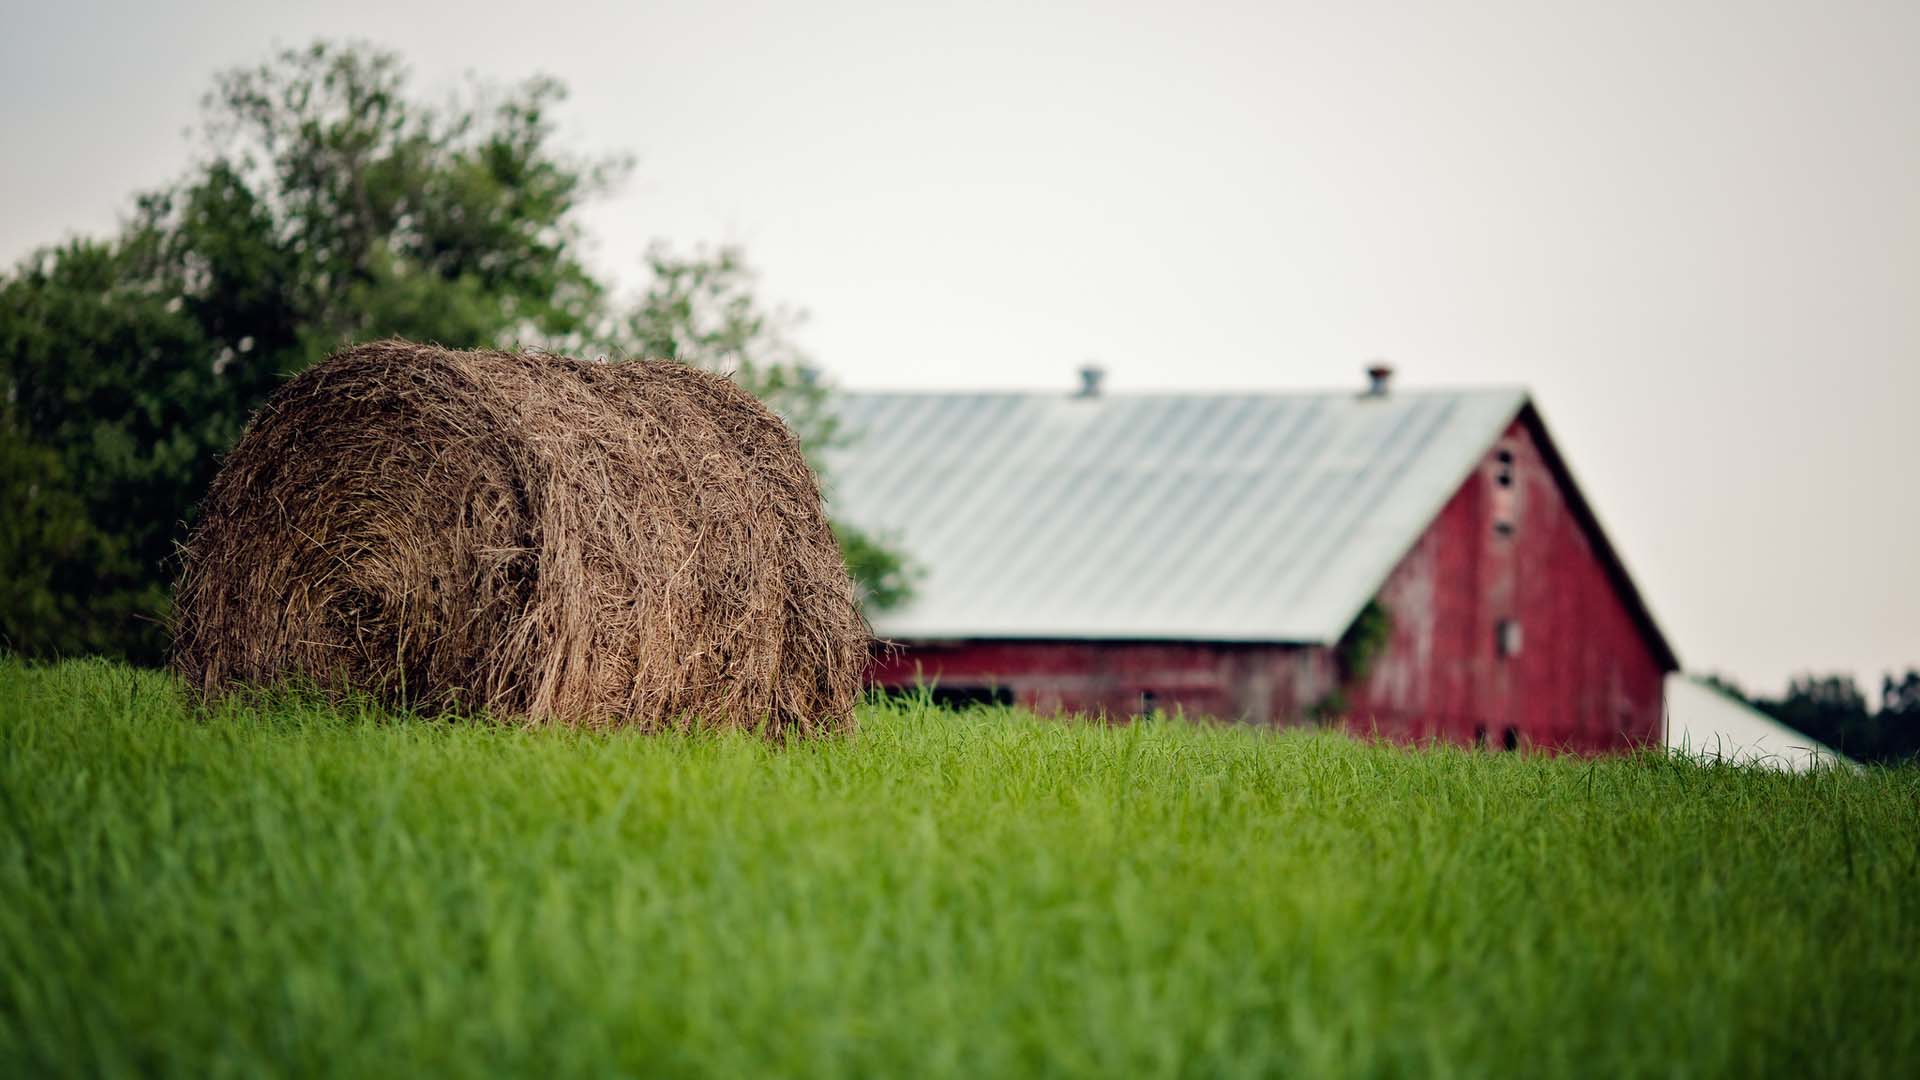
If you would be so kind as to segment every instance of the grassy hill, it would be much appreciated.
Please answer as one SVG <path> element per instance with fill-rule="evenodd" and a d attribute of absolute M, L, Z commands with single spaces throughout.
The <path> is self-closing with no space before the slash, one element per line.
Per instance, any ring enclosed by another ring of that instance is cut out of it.
<path fill-rule="evenodd" d="M 195 715 L 165 677 L 96 662 L 37 668 L 0 661 L 0 1075 L 377 1073 L 1006 1075 L 1911 1074 L 1920 1062 L 1920 772 L 1876 769 L 1793 776 L 1641 758 L 1592 761 L 1365 745 L 1338 735 L 1153 722 L 1113 728 L 905 704 L 867 707 L 857 738 L 778 751 L 745 737 L 643 737 L 459 726 L 293 702 Z"/>

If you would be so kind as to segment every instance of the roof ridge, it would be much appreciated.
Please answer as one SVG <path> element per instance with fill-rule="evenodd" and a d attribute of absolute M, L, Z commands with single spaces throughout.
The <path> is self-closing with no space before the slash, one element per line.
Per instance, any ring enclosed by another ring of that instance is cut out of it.
<path fill-rule="evenodd" d="M 876 397 L 883 396 L 916 397 L 1030 397 L 1082 401 L 1116 398 L 1350 398 L 1377 401 L 1408 397 L 1430 397 L 1505 394 L 1531 395 L 1531 389 L 1524 383 L 1485 383 L 1405 388 L 1398 388 L 1378 398 L 1352 388 L 1167 388 L 1103 389 L 1093 398 L 1081 396 L 1072 390 L 1040 388 L 999 387 L 964 388 L 960 387 L 835 387 L 834 394 L 844 396 Z"/>

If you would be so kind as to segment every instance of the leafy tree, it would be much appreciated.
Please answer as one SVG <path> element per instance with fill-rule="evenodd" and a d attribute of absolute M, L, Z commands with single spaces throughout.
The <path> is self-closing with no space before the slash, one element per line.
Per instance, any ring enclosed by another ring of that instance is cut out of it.
<path fill-rule="evenodd" d="M 737 251 L 680 260 L 658 250 L 650 259 L 656 280 L 632 312 L 622 312 L 580 259 L 579 207 L 626 176 L 629 160 L 572 158 L 555 148 L 550 112 L 565 96 L 560 83 L 538 78 L 498 92 L 475 86 L 441 108 L 408 97 L 406 69 L 395 53 L 321 43 L 219 75 L 204 103 L 201 160 L 182 181 L 137 198 L 135 216 L 112 241 L 79 241 L 37 253 L 0 279 L 0 484 L 8 497 L 8 520 L 0 529 L 0 633 L 11 646 L 35 653 L 104 652 L 152 662 L 163 654 L 168 564 L 192 507 L 248 416 L 279 381 L 349 342 L 391 336 L 458 345 L 531 345 L 569 352 L 610 341 L 625 351 L 730 367 L 748 387 L 783 408 L 817 451 L 836 437 L 817 377 L 780 334 L 784 323 L 759 309 Z M 897 599 L 906 583 L 898 557 L 870 538 L 842 535 L 873 600 Z"/>
<path fill-rule="evenodd" d="M 551 110 L 566 97 L 561 83 L 538 77 L 497 95 L 477 86 L 445 109 L 427 106 L 406 97 L 407 72 L 396 53 L 321 43 L 217 76 L 202 133 L 214 156 L 178 197 L 149 201 L 184 247 L 170 263 L 189 271 L 180 284 L 205 305 L 201 321 L 218 324 L 231 348 L 250 336 L 259 348 L 300 350 L 297 359 L 311 362 L 344 342 L 385 335 L 462 344 L 528 340 L 562 347 L 578 339 L 598 319 L 603 291 L 578 258 L 581 236 L 575 210 L 626 176 L 628 158 L 575 159 L 554 148 Z"/>
<path fill-rule="evenodd" d="M 1849 756 L 1864 758 L 1875 756 L 1878 748 L 1878 728 L 1865 697 L 1851 675 L 1816 676 L 1809 674 L 1793 678 L 1785 695 L 1778 699 L 1755 699 L 1752 704 L 1775 719 Z"/>
<path fill-rule="evenodd" d="M 80 241 L 30 259 L 0 287 L 0 344 L 7 408 L 0 421 L 0 473 L 8 490 L 8 524 L 0 530 L 0 559 L 8 581 L 0 602 L 0 633 L 8 644 L 43 653 L 106 652 L 153 658 L 164 648 L 165 575 L 161 566 L 172 551 L 175 523 L 206 481 L 212 454 L 236 435 L 242 418 L 221 407 L 222 380 L 207 377 L 207 345 L 199 327 L 141 270 L 152 254 L 152 236 L 137 230 L 119 245 Z"/>
<path fill-rule="evenodd" d="M 1877 717 L 1881 738 L 1881 757 L 1908 760 L 1920 757 L 1920 669 L 1910 669 L 1898 680 L 1890 673 L 1883 677 L 1881 707 Z"/>
<path fill-rule="evenodd" d="M 1707 675 L 1701 681 L 1765 713 L 1772 718 L 1854 758 L 1873 761 L 1906 761 L 1920 755 L 1920 670 L 1909 670 L 1900 680 L 1889 674 L 1883 677 L 1880 710 L 1871 711 L 1864 693 L 1850 675 L 1802 675 L 1792 680 L 1785 695 L 1775 700 L 1748 694 L 1734 681 L 1721 675 Z"/>
<path fill-rule="evenodd" d="M 1897 681 L 1891 673 L 1883 677 L 1881 715 L 1920 720 L 1920 669 L 1910 669 Z"/>
<path fill-rule="evenodd" d="M 7 509 L 0 517 L 0 644 L 50 630 L 60 636 L 42 638 L 61 652 L 90 652 L 93 646 L 86 610 L 77 610 L 72 590 L 61 587 L 75 568 L 100 570 L 112 561 L 109 553 L 100 549 L 104 537 L 87 518 L 85 504 L 70 492 L 61 455 L 27 440 L 13 408 L 0 413 L 0 505 Z"/>
<path fill-rule="evenodd" d="M 1733 678 L 1716 672 L 1703 675 L 1700 680 L 1703 684 L 1743 703 L 1751 704 L 1753 699 Z"/>

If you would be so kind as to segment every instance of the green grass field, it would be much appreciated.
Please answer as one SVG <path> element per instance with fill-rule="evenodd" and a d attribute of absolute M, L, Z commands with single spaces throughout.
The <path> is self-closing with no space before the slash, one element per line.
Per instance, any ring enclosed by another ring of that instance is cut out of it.
<path fill-rule="evenodd" d="M 0 1075 L 135 1074 L 937 1075 L 1914 1075 L 1920 1054 L 1920 771 L 1869 770 L 1794 777 L 1641 758 L 1594 761 L 1365 745 L 1342 737 L 1155 722 L 1109 728 L 991 710 L 955 713 L 909 703 L 866 707 L 857 738 L 779 751 L 745 737 L 593 735 L 455 725 L 296 702 L 196 715 L 165 677 L 95 662 L 36 668 L 0 660 Z"/>

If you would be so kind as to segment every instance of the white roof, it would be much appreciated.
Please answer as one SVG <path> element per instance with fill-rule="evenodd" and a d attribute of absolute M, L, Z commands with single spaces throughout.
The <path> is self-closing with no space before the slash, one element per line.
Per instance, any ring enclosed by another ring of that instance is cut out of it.
<path fill-rule="evenodd" d="M 1665 741 L 1668 748 L 1701 760 L 1760 765 L 1791 771 L 1804 771 L 1817 765 L 1850 764 L 1850 759 L 1722 692 L 1687 675 L 1676 673 L 1668 675 L 1665 685 L 1666 728 Z"/>
<path fill-rule="evenodd" d="M 1234 394 L 844 393 L 835 407 L 854 440 L 828 457 L 829 501 L 835 515 L 896 539 L 924 573 L 909 604 L 873 619 L 881 636 L 914 639 L 979 637 L 1232 640 L 1325 643 L 1336 640 L 1528 400 L 1522 389 L 1453 392 Z"/>

